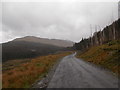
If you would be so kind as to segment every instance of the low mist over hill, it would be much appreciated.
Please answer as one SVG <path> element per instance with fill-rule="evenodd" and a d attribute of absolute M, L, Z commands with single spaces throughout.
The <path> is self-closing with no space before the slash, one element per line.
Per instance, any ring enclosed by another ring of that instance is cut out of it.
<path fill-rule="evenodd" d="M 19 38 L 18 38 L 12 41 L 25 41 L 30 42 L 41 43 L 46 44 L 53 45 L 61 47 L 69 47 L 73 46 L 74 42 L 65 40 L 54 39 L 40 38 L 32 36 L 25 36 L 27 37 Z"/>

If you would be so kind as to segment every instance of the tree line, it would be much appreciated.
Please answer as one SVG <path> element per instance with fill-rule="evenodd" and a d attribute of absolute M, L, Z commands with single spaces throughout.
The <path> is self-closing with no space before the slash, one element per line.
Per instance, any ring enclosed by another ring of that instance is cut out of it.
<path fill-rule="evenodd" d="M 113 40 L 120 40 L 120 19 L 118 19 L 118 20 L 114 22 L 110 25 L 105 27 L 102 31 L 94 32 L 96 33 L 92 34 L 94 35 L 86 39 L 82 39 L 80 42 L 76 43 L 75 43 L 73 47 L 78 50 L 84 50 L 94 46 L 102 45 L 103 44 Z"/>

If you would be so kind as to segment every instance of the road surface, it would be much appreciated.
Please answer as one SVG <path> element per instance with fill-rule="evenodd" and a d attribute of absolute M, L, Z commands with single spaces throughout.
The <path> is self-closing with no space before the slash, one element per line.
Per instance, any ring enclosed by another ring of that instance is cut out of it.
<path fill-rule="evenodd" d="M 64 57 L 58 66 L 53 77 L 48 85 L 47 89 L 48 88 L 118 88 L 118 81 L 117 77 L 114 76 L 109 72 L 105 70 L 98 68 L 97 67 L 86 62 L 82 60 L 76 58 L 75 55 L 77 53 Z"/>

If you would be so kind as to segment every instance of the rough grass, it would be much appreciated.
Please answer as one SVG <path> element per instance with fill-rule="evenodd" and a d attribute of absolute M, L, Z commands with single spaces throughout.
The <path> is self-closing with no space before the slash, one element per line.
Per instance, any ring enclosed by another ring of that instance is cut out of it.
<path fill-rule="evenodd" d="M 20 67 L 18 66 L 24 63 L 29 62 L 32 60 L 30 59 L 18 59 L 20 60 L 16 59 L 18 60 L 10 60 L 6 62 L 5 61 L 2 65 L 2 71 L 4 72 L 11 69 L 18 67 Z"/>
<path fill-rule="evenodd" d="M 89 62 L 99 65 L 112 71 L 118 75 L 120 75 L 120 68 L 119 70 L 120 66 L 120 41 L 112 41 L 106 44 L 95 47 L 90 48 L 90 49 L 83 53 L 78 53 L 77 57 L 80 58 L 81 58 Z"/>
<path fill-rule="evenodd" d="M 41 56 L 28 61 L 29 62 L 22 63 L 20 62 L 24 62 L 22 61 L 12 61 L 15 62 L 18 64 L 18 62 L 20 63 L 18 66 L 14 66 L 13 64 L 14 69 L 13 67 L 12 69 L 10 65 L 10 68 L 9 67 L 9 62 L 8 65 L 5 67 L 9 68 L 9 69 L 6 70 L 6 68 L 2 75 L 2 79 L 3 77 L 2 82 L 3 88 L 30 88 L 31 86 L 36 80 L 41 79 L 45 76 L 46 76 L 47 73 L 51 67 L 55 64 L 57 60 L 63 57 L 72 53 L 73 52 L 63 52 L 65 53 L 55 54 L 56 55 Z M 4 66 L 3 68 L 5 68 Z"/>

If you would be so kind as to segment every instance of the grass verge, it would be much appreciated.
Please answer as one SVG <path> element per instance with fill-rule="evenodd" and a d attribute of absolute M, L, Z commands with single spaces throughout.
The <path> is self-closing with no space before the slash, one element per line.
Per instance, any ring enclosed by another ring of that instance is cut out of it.
<path fill-rule="evenodd" d="M 118 75 L 120 75 L 120 68 L 119 70 L 120 66 L 120 41 L 112 41 L 106 44 L 90 48 L 90 49 L 84 52 L 80 53 L 77 54 L 77 57 L 80 58 L 81 58 L 87 61 L 98 65 L 108 69 L 117 74 Z"/>
<path fill-rule="evenodd" d="M 65 53 L 53 54 L 55 55 L 42 56 L 29 60 L 23 61 L 19 61 L 15 60 L 10 62 L 7 62 L 5 66 L 5 63 L 3 66 L 2 81 L 2 86 L 3 84 L 2 88 L 30 88 L 31 86 L 36 80 L 41 79 L 46 76 L 48 72 L 56 62 L 58 59 L 63 57 L 72 53 L 73 52 L 63 52 Z M 15 63 L 12 63 L 13 62 Z"/>

